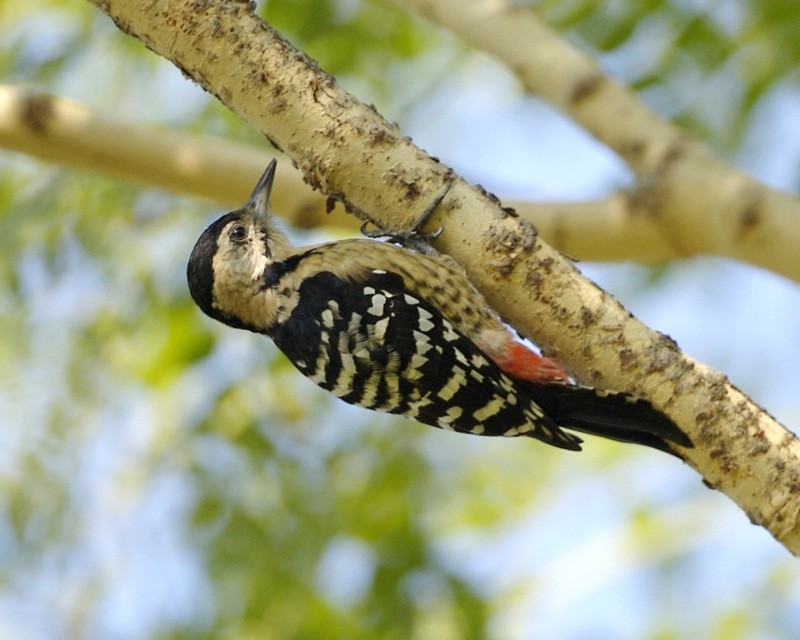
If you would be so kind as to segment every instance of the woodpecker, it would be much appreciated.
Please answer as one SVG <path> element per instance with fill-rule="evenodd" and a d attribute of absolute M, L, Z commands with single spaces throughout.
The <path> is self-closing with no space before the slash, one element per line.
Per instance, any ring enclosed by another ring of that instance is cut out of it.
<path fill-rule="evenodd" d="M 582 440 L 566 428 L 676 453 L 666 441 L 691 448 L 690 439 L 669 419 L 644 400 L 630 395 L 571 384 L 559 361 L 535 353 L 519 342 L 453 259 L 432 250 L 421 251 L 373 239 L 352 239 L 295 248 L 275 225 L 268 205 L 276 164 L 273 159 L 244 207 L 220 217 L 201 234 L 189 258 L 187 277 L 191 296 L 205 314 L 227 325 L 269 336 L 303 375 L 346 402 L 381 412 L 395 413 L 441 429 L 491 436 L 529 436 L 565 450 L 580 450 Z"/>

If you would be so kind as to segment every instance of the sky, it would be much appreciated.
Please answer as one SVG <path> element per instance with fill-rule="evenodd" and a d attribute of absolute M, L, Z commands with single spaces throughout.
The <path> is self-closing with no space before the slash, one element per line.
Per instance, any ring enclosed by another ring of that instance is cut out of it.
<path fill-rule="evenodd" d="M 491 631 L 495 638 L 635 639 L 652 629 L 652 619 L 668 620 L 677 632 L 712 637 L 721 621 L 743 607 L 752 610 L 752 638 L 792 638 L 800 633 L 800 569 L 786 551 L 722 495 L 704 488 L 693 470 L 656 452 L 640 452 L 612 466 L 594 449 L 574 461 L 583 471 L 574 478 L 565 472 L 557 492 L 532 504 L 519 519 L 490 532 L 448 527 L 446 513 L 432 520 L 437 560 L 499 603 Z M 102 575 L 103 594 L 97 605 L 91 637 L 140 638 L 169 621 L 198 617 L 213 609 L 213 595 L 202 566 L 175 524 L 192 504 L 192 487 L 168 470 L 147 480 L 146 501 L 134 471 L 147 456 L 159 407 L 134 392 L 93 417 L 98 427 L 67 493 L 84 517 L 74 552 L 63 556 L 57 548 L 42 556 L 35 571 L 0 585 L 0 636 L 37 638 L 68 637 L 57 616 L 42 614 L 78 606 L 90 580 Z M 389 69 L 397 95 L 359 95 L 367 102 L 394 104 L 406 135 L 464 175 L 505 199 L 577 199 L 598 197 L 630 183 L 631 176 L 619 159 L 554 111 L 522 93 L 515 79 L 489 58 L 471 53 L 452 66 L 453 51 L 445 48 L 413 64 Z M 800 359 L 800 292 L 796 284 L 762 270 L 717 258 L 678 261 L 654 280 L 652 271 L 636 265 L 580 264 L 582 270 L 654 328 L 672 336 L 690 355 L 720 370 L 789 427 L 800 428 L 800 407 L 796 391 L 796 364 Z M 0 467 L 6 474 L 18 463 L 13 456 L 41 398 L 42 381 L 57 381 L 61 369 L 58 330 L 96 308 L 102 277 L 88 269 L 78 249 L 57 283 L 47 281 L 34 254 L 23 258 L 20 266 L 41 348 L 32 358 L 36 378 L 1 396 L 11 408 L 4 418 L 16 426 L 0 437 Z M 161 64 L 132 76 L 124 88 L 106 92 L 119 60 L 98 68 L 94 64 L 107 36 L 103 34 L 53 91 L 134 121 L 178 122 L 201 108 L 201 92 L 170 66 Z M 795 189 L 800 148 L 800 91 L 789 81 L 774 88 L 754 111 L 744 146 L 730 161 L 776 188 Z M 348 607 L 372 583 L 375 557 L 363 542 L 343 536 L 332 540 L 314 579 L 335 606 Z M 56 14 L 30 42 L 31 55 L 45 56 L 67 32 Z M 402 100 L 411 78 L 447 66 L 448 74 L 424 99 Z M 222 358 L 227 365 L 253 353 L 249 337 L 237 335 L 225 343 Z M 631 534 L 631 505 L 647 505 L 648 516 L 636 525 L 660 535 L 638 538 Z M 128 501 L 107 489 L 122 469 L 132 474 Z M 15 549 L 1 530 L 8 520 L 0 517 L 0 565 L 13 566 Z M 423 440 L 428 455 L 437 458 L 445 441 L 435 432 Z M 732 70 L 723 70 L 715 85 L 723 95 L 730 92 Z M 701 88 L 687 76 L 673 90 L 690 96 Z M 608 67 L 624 74 L 630 58 L 606 59 Z M 437 590 L 424 575 L 416 577 L 419 588 Z M 21 159 L 0 151 L 0 167 Z M 164 270 L 176 270 L 178 260 L 165 255 Z M 180 419 L 189 423 L 195 405 L 185 407 Z M 652 95 L 654 103 L 670 103 L 670 95 Z M 356 79 L 343 78 L 344 85 L 363 90 Z M 163 578 L 154 586 L 151 576 L 157 571 Z M 476 443 L 462 445 L 474 455 Z"/>

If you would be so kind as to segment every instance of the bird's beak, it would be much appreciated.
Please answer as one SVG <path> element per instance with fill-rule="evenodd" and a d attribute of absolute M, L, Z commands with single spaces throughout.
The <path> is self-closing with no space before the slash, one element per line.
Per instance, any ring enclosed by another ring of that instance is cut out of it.
<path fill-rule="evenodd" d="M 269 214 L 269 198 L 272 188 L 277 160 L 273 159 L 268 166 L 253 191 L 247 203 L 245 208 L 253 213 L 256 225 L 260 228 L 266 228 Z"/>

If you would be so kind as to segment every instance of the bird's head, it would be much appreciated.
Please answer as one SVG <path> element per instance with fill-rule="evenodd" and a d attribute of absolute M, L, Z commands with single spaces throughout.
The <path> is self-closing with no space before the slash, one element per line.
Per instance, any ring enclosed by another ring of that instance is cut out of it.
<path fill-rule="evenodd" d="M 230 326 L 258 331 L 264 328 L 258 313 L 257 297 L 263 288 L 264 275 L 268 267 L 281 257 L 286 241 L 284 236 L 272 226 L 269 202 L 276 164 L 273 159 L 262 176 L 244 207 L 223 216 L 210 225 L 202 234 L 194 246 L 187 267 L 187 277 L 191 296 L 205 314 Z"/>

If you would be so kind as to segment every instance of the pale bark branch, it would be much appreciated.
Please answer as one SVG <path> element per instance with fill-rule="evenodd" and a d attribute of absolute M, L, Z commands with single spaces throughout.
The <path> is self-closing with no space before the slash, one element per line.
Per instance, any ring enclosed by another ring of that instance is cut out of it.
<path fill-rule="evenodd" d="M 628 193 L 620 192 L 606 198 L 582 202 L 573 202 L 509 203 L 522 216 L 535 224 L 541 236 L 556 249 L 568 256 L 586 261 L 632 261 L 644 264 L 656 264 L 679 258 L 689 257 L 679 252 L 679 247 L 669 241 L 658 221 L 637 207 Z"/>
<path fill-rule="evenodd" d="M 697 447 L 680 452 L 708 484 L 724 492 L 741 506 L 753 522 L 763 525 L 792 552 L 800 553 L 800 516 L 795 492 L 800 484 L 800 444 L 794 436 L 729 383 L 725 377 L 683 355 L 671 340 L 645 327 L 612 298 L 581 276 L 574 266 L 534 235 L 530 226 L 501 208 L 494 198 L 469 185 L 413 145 L 373 110 L 357 101 L 253 14 L 251 4 L 226 0 L 150 0 L 93 0 L 123 29 L 169 59 L 287 152 L 311 182 L 386 228 L 411 228 L 427 205 L 450 183 L 452 188 L 430 224 L 445 228 L 435 246 L 455 258 L 496 308 L 512 325 L 561 358 L 581 380 L 640 393 L 668 413 L 692 438 Z"/>
<path fill-rule="evenodd" d="M 228 206 L 236 206 L 246 197 L 252 184 L 274 153 L 218 137 L 194 135 L 153 126 L 128 123 L 107 117 L 82 104 L 41 93 L 0 84 L 0 146 L 66 165 L 87 169 L 148 184 L 208 197 Z M 658 194 L 648 187 L 618 193 L 600 200 L 583 202 L 508 202 L 523 216 L 535 224 L 543 238 L 560 251 L 582 260 L 613 261 L 629 260 L 649 264 L 700 254 L 729 254 L 716 233 L 700 233 L 696 225 L 686 224 L 675 230 L 663 223 L 676 217 L 659 215 Z M 308 188 L 297 171 L 283 162 L 277 175 L 283 189 L 276 193 L 275 207 L 295 226 L 310 227 L 324 224 L 353 229 L 356 225 L 351 217 L 343 215 L 341 206 L 328 215 L 324 197 Z M 796 269 L 786 274 L 800 282 L 800 263 L 798 259 Z"/>
<path fill-rule="evenodd" d="M 231 207 L 239 206 L 246 199 L 268 162 L 277 154 L 273 151 L 216 137 L 193 135 L 153 126 L 129 123 L 107 117 L 84 105 L 43 93 L 0 84 L 0 147 L 25 153 L 45 160 L 132 180 L 148 185 L 186 192 L 209 198 Z M 277 179 L 283 188 L 275 194 L 275 205 L 294 226 L 311 227 L 332 223 L 354 228 L 352 217 L 344 215 L 341 206 L 328 216 L 324 197 L 310 189 L 296 170 L 286 162 L 279 165 Z"/>
<path fill-rule="evenodd" d="M 41 159 L 209 198 L 229 207 L 238 206 L 248 194 L 254 181 L 275 153 L 215 136 L 201 136 L 148 125 L 127 123 L 101 114 L 84 105 L 41 92 L 0 84 L 0 147 L 25 153 Z M 595 261 L 633 261 L 652 264 L 687 256 L 680 243 L 672 242 L 646 204 L 646 198 L 625 191 L 606 198 L 583 202 L 509 202 L 522 216 L 535 223 L 540 234 L 556 249 L 576 258 Z M 328 215 L 324 196 L 311 190 L 303 181 L 299 172 L 285 162 L 278 168 L 281 188 L 275 195 L 275 207 L 288 222 L 299 227 L 311 227 L 324 224 L 353 230 L 358 225 L 338 206 Z"/>
<path fill-rule="evenodd" d="M 616 151 L 641 176 L 657 172 L 670 157 L 691 143 L 678 127 L 661 119 L 643 104 L 629 88 L 607 76 L 592 58 L 572 45 L 560 34 L 544 23 L 531 8 L 512 6 L 504 0 L 392 0 L 395 5 L 411 9 L 452 32 L 476 48 L 490 54 L 500 60 L 514 72 L 528 91 L 543 98 L 566 114 L 600 141 Z"/>
<path fill-rule="evenodd" d="M 660 118 L 642 103 L 632 90 L 603 72 L 595 61 L 541 21 L 530 8 L 514 7 L 502 0 L 393 0 L 395 4 L 412 9 L 458 35 L 470 44 L 498 58 L 516 73 L 526 89 L 550 102 L 627 161 L 641 182 L 636 189 L 639 205 L 661 230 L 662 239 L 681 256 L 708 254 L 725 256 L 753 264 L 800 281 L 800 199 L 770 188 L 711 156 L 704 146 L 685 135 L 678 127 Z"/>
<path fill-rule="evenodd" d="M 38 91 L 0 84 L 0 147 L 24 153 L 45 160 L 212 199 L 231 208 L 240 205 L 267 164 L 276 154 L 270 151 L 212 136 L 202 136 L 149 125 L 128 123 L 102 114 L 82 104 Z M 604 200 L 582 203 L 542 203 L 510 202 L 521 214 L 536 223 L 540 233 L 556 248 L 572 256 L 587 260 L 633 260 L 653 263 L 677 257 L 664 242 L 659 229 L 650 216 L 636 214 L 625 195 L 618 195 Z M 297 170 L 285 162 L 279 164 L 277 178 L 282 188 L 275 193 L 273 205 L 293 226 L 310 227 L 324 224 L 350 229 L 357 228 L 354 218 L 343 214 L 343 208 L 338 206 L 328 215 L 325 196 L 311 190 Z"/>
<path fill-rule="evenodd" d="M 21 152 L 45 160 L 212 199 L 229 207 L 239 206 L 247 196 L 266 165 L 276 153 L 218 137 L 196 135 L 144 124 L 135 124 L 108 117 L 82 104 L 42 92 L 0 84 L 0 147 Z M 650 243 L 658 243 L 657 233 L 646 233 L 653 228 L 641 215 L 639 225 L 630 219 L 626 197 L 616 196 L 606 200 L 583 203 L 509 203 L 524 216 L 536 221 L 540 234 L 557 248 L 573 256 L 591 260 L 664 260 L 674 256 Z M 297 170 L 285 162 L 279 164 L 277 180 L 282 187 L 275 192 L 273 205 L 285 220 L 296 226 L 307 227 L 332 223 L 351 229 L 357 228 L 353 216 L 337 215 L 331 218 L 326 212 L 325 196 L 311 190 Z M 343 207 L 337 206 L 334 211 L 341 215 Z M 643 243 L 643 232 L 649 240 Z"/>

